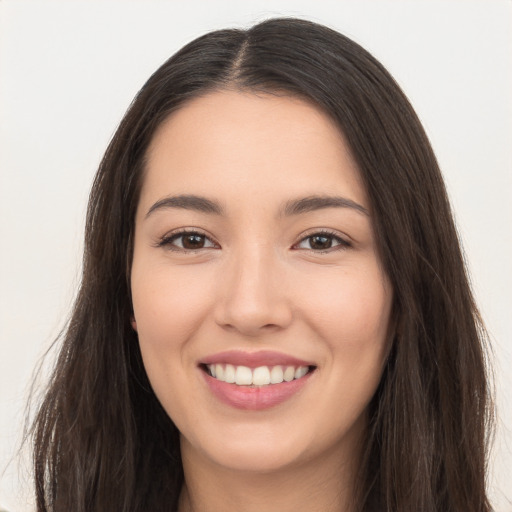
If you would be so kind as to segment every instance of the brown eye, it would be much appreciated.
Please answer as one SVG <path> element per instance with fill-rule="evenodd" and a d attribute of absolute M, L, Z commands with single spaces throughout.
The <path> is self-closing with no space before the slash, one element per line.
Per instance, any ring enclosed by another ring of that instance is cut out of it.
<path fill-rule="evenodd" d="M 339 236 L 328 232 L 319 232 L 306 237 L 300 241 L 300 243 L 296 246 L 300 249 L 307 249 L 316 252 L 325 252 L 331 249 L 333 250 L 344 249 L 350 247 L 350 243 Z"/>
<path fill-rule="evenodd" d="M 172 234 L 163 238 L 158 245 L 174 251 L 193 251 L 217 247 L 206 235 L 198 232 L 188 231 L 183 231 L 181 232 Z"/>
<path fill-rule="evenodd" d="M 205 243 L 205 236 L 196 234 L 189 234 L 187 235 L 181 235 L 180 238 L 182 238 L 182 247 L 185 249 L 199 249 L 204 247 Z"/>
<path fill-rule="evenodd" d="M 332 237 L 328 237 L 323 235 L 317 235 L 310 237 L 310 241 L 309 244 L 312 249 L 320 250 L 324 250 L 330 248 L 332 245 Z"/>

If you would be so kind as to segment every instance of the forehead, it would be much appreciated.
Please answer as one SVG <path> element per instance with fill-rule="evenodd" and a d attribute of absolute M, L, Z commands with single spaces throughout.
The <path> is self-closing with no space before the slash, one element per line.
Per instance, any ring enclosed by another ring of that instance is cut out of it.
<path fill-rule="evenodd" d="M 171 193 L 214 195 L 227 202 L 233 196 L 257 204 L 257 200 L 270 204 L 274 198 L 277 202 L 285 196 L 340 193 L 362 204 L 367 203 L 359 172 L 342 133 L 329 116 L 310 102 L 295 97 L 230 91 L 216 91 L 190 101 L 175 112 L 159 127 L 149 147 L 141 200 L 154 200 Z"/>

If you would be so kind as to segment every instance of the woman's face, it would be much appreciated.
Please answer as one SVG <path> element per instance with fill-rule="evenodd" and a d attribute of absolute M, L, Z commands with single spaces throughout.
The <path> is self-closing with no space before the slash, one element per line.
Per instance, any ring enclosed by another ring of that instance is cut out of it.
<path fill-rule="evenodd" d="M 170 116 L 157 132 L 149 148 L 147 166 L 136 217 L 135 244 L 131 278 L 134 319 L 146 372 L 158 399 L 181 432 L 183 456 L 239 470 L 272 471 L 331 455 L 349 457 L 365 424 L 365 410 L 379 382 L 389 346 L 392 291 L 377 254 L 369 204 L 356 167 L 342 135 L 330 119 L 316 107 L 298 98 L 224 91 L 211 93 L 192 101 Z"/>

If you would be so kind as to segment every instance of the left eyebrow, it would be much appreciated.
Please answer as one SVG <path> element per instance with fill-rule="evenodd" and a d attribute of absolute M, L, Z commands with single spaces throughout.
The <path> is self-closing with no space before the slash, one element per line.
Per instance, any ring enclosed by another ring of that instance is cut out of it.
<path fill-rule="evenodd" d="M 210 199 L 201 196 L 193 195 L 178 195 L 176 196 L 171 196 L 161 199 L 151 206 L 146 214 L 146 218 L 150 216 L 155 211 L 161 209 L 169 209 L 174 208 L 190 210 L 194 210 L 203 213 L 218 215 L 225 215 L 220 204 Z"/>
<path fill-rule="evenodd" d="M 350 199 L 339 196 L 317 196 L 315 195 L 293 200 L 287 201 L 281 211 L 281 216 L 292 216 L 327 208 L 347 208 L 352 209 L 361 214 L 369 217 L 369 211 L 362 205 Z"/>

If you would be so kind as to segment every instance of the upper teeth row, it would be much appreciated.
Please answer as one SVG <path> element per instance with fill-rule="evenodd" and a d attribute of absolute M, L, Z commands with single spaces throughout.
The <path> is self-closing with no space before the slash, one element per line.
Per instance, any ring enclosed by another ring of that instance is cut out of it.
<path fill-rule="evenodd" d="M 211 375 L 217 379 L 227 383 L 234 383 L 238 385 L 253 385 L 260 386 L 272 384 L 278 384 L 284 381 L 289 382 L 295 379 L 299 379 L 308 373 L 309 367 L 307 366 L 296 367 L 292 366 L 274 366 L 271 368 L 264 366 L 258 367 L 254 369 L 244 366 L 236 366 L 229 364 L 224 365 L 220 364 L 209 364 L 207 366 Z"/>

